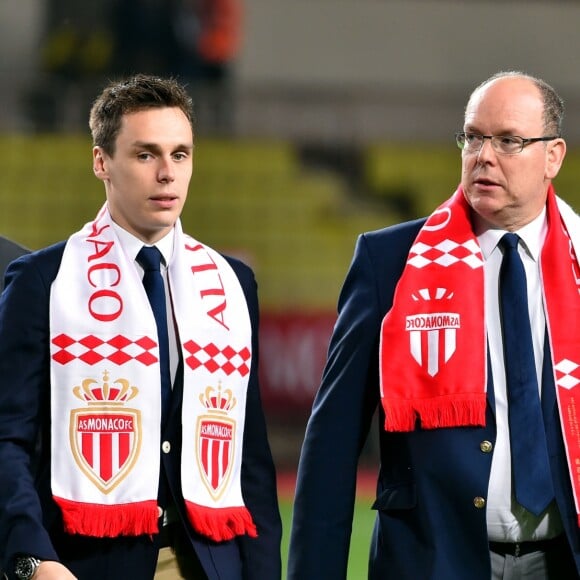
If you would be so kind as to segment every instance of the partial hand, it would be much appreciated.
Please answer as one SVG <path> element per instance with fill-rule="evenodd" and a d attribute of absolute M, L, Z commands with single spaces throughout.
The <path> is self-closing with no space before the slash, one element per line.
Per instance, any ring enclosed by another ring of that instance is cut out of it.
<path fill-rule="evenodd" d="M 65 566 L 58 562 L 54 561 L 42 561 L 33 576 L 33 580 L 78 580 Z"/>

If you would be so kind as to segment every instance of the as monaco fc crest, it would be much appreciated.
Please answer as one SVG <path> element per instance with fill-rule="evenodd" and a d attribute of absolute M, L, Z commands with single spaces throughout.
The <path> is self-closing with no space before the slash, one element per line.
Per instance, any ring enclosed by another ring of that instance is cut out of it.
<path fill-rule="evenodd" d="M 139 410 L 126 407 L 126 403 L 138 394 L 137 387 L 131 386 L 127 380 L 121 378 L 109 384 L 108 371 L 104 371 L 102 385 L 93 379 L 84 379 L 81 386 L 75 386 L 72 393 L 88 406 L 72 410 L 70 420 L 70 442 L 75 461 L 81 470 L 102 493 L 109 493 L 126 477 L 133 467 L 139 455 L 142 438 L 141 415 Z"/>
<path fill-rule="evenodd" d="M 227 415 L 235 406 L 237 402 L 230 388 L 222 391 L 221 384 L 217 389 L 209 385 L 199 398 L 202 404 L 207 410 L 207 414 L 202 415 L 198 418 L 196 430 L 196 455 L 203 481 L 210 495 L 216 500 L 220 497 L 231 475 L 235 448 L 235 439 L 236 421 Z"/>
<path fill-rule="evenodd" d="M 457 332 L 461 328 L 460 314 L 443 310 L 438 312 L 419 313 L 407 316 L 405 322 L 405 329 L 409 334 L 410 353 L 415 360 L 431 377 L 437 375 L 441 369 L 450 359 L 456 350 Z M 453 292 L 443 288 L 437 288 L 434 293 L 425 288 L 412 295 L 412 299 L 416 302 L 427 302 L 434 301 L 437 308 L 453 298 Z"/>

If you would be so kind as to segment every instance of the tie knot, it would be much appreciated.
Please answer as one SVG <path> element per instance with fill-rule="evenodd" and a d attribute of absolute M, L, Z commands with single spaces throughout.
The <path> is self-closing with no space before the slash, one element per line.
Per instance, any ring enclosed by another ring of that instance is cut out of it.
<path fill-rule="evenodd" d="M 137 262 L 142 266 L 145 271 L 160 271 L 161 257 L 162 259 L 161 253 L 156 246 L 143 246 L 137 256 Z"/>
<path fill-rule="evenodd" d="M 506 250 L 511 249 L 516 249 L 521 238 L 517 234 L 511 233 L 505 233 L 502 237 L 499 243 L 502 247 L 502 248 Z"/>

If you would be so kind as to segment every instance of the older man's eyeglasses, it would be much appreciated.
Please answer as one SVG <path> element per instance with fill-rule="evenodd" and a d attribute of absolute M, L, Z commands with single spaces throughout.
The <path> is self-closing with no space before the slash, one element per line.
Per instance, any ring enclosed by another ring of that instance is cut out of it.
<path fill-rule="evenodd" d="M 486 139 L 490 140 L 492 148 L 498 153 L 506 155 L 513 155 L 521 153 L 524 147 L 536 142 L 546 141 L 550 141 L 558 138 L 558 136 L 550 136 L 530 138 L 525 138 L 513 135 L 482 135 L 477 133 L 459 132 L 455 134 L 457 146 L 463 151 L 467 153 L 477 153 L 481 150 Z"/>

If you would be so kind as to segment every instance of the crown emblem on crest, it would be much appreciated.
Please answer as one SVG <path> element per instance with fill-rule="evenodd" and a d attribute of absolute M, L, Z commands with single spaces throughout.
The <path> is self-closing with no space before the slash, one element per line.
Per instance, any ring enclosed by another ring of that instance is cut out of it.
<path fill-rule="evenodd" d="M 101 405 L 105 404 L 112 405 L 123 405 L 137 395 L 139 391 L 137 387 L 131 386 L 128 380 L 120 377 L 111 384 L 109 382 L 109 373 L 105 370 L 103 373 L 103 379 L 101 383 L 94 379 L 88 378 L 83 380 L 80 386 L 73 387 L 73 394 L 82 401 L 90 405 Z"/>
<path fill-rule="evenodd" d="M 211 386 L 207 386 L 203 394 L 199 395 L 199 399 L 203 406 L 207 408 L 209 412 L 216 413 L 225 414 L 234 408 L 237 403 L 237 401 L 231 389 L 222 389 L 221 383 L 219 383 L 217 389 Z"/>
<path fill-rule="evenodd" d="M 415 293 L 411 293 L 411 298 L 415 301 L 423 300 L 427 301 L 434 300 L 451 300 L 454 296 L 454 292 L 445 288 L 438 288 L 431 290 L 428 288 L 424 288 Z"/>

